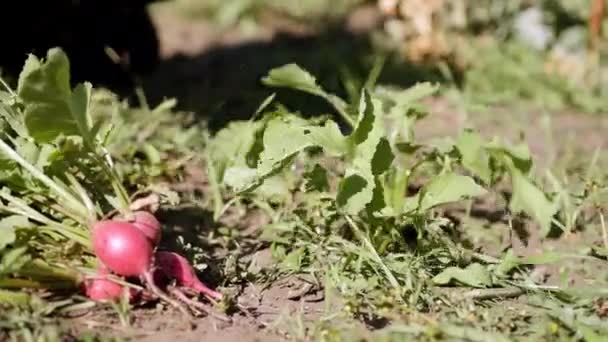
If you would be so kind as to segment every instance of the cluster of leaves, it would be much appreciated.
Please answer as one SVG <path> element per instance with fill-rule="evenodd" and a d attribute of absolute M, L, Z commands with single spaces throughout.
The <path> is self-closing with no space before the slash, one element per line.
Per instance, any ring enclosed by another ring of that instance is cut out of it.
<path fill-rule="evenodd" d="M 26 61 L 15 92 L 8 87 L 2 94 L 3 100 L 0 109 L 3 127 L 0 148 L 2 152 L 2 251 L 2 278 L 4 287 L 43 287 L 52 286 L 53 282 L 45 278 L 69 275 L 75 266 L 84 264 L 82 258 L 65 258 L 72 254 L 85 256 L 90 247 L 88 225 L 106 210 L 110 204 L 125 205 L 128 200 L 117 175 L 113 172 L 99 138 L 107 129 L 101 122 L 93 123 L 90 114 L 91 84 L 80 84 L 72 90 L 69 78 L 69 62 L 65 54 L 59 49 L 49 50 L 46 60 L 42 61 L 32 55 Z M 112 191 L 113 185 L 118 197 L 104 196 Z M 66 278 L 74 285 L 75 275 Z"/>
<path fill-rule="evenodd" d="M 127 107 L 106 91 L 94 91 L 90 83 L 79 84 L 72 88 L 70 77 L 70 64 L 66 54 L 60 48 L 52 48 L 43 60 L 31 54 L 26 61 L 15 91 L 5 84 L 5 91 L 0 91 L 0 186 L 0 288 L 10 289 L 37 288 L 45 289 L 72 288 L 79 284 L 80 276 L 94 266 L 89 230 L 93 223 L 111 213 L 127 211 L 134 195 L 151 191 L 172 196 L 172 193 L 153 183 L 161 176 L 173 176 L 180 172 L 181 164 L 168 165 L 163 162 L 168 156 L 184 158 L 195 133 L 182 129 L 176 134 L 177 127 L 182 127 L 176 114 L 166 131 L 157 130 L 158 125 L 166 124 L 171 118 L 173 103 L 167 102 L 152 110 L 145 108 L 138 110 Z M 174 134 L 171 140 L 167 140 L 167 134 Z"/>
<path fill-rule="evenodd" d="M 415 138 L 415 124 L 428 114 L 419 101 L 437 91 L 437 86 L 424 83 L 403 91 L 367 85 L 356 103 L 348 103 L 325 91 L 311 75 L 293 63 L 272 70 L 262 81 L 268 86 L 291 88 L 326 99 L 341 116 L 344 127 L 327 115 L 306 119 L 279 104 L 269 110 L 275 95 L 266 100 L 251 120 L 234 122 L 216 134 L 209 144 L 208 160 L 209 176 L 215 189 L 216 217 L 222 216 L 227 207 L 240 200 L 250 201 L 271 213 L 273 222 L 266 227 L 262 238 L 270 241 L 281 271 L 287 273 L 306 273 L 320 279 L 318 283 L 338 290 L 344 297 L 352 299 L 351 308 L 357 312 L 405 302 L 414 307 L 432 306 L 435 297 L 425 289 L 433 285 L 461 284 L 483 288 L 503 285 L 514 271 L 529 262 L 513 257 L 506 263 L 489 263 L 483 257 L 475 263 L 476 254 L 462 247 L 447 233 L 455 228 L 450 220 L 435 215 L 437 207 L 486 195 L 501 182 L 510 180 L 508 208 L 513 214 L 524 214 L 532 218 L 543 232 L 547 233 L 560 206 L 537 186 L 532 176 L 532 161 L 526 144 L 511 145 L 496 139 L 486 140 L 472 129 L 463 130 L 456 138 L 421 142 Z M 414 194 L 410 191 L 415 185 L 420 187 Z"/>
<path fill-rule="evenodd" d="M 190 163 L 196 162 L 196 151 L 204 148 L 204 140 L 200 138 L 206 130 L 206 125 L 195 117 L 193 113 L 181 112 L 176 109 L 177 102 L 173 99 L 167 99 L 154 108 L 149 108 L 144 98 L 140 99 L 144 106 L 134 107 L 126 101 L 120 101 L 116 94 L 100 89 L 93 94 L 92 113 L 93 117 L 111 124 L 111 128 L 104 140 L 104 146 L 113 158 L 113 166 L 121 176 L 125 184 L 131 192 L 140 192 L 152 190 L 166 194 L 166 189 L 160 188 L 158 184 L 163 181 L 168 182 L 179 180 L 183 177 L 184 166 Z"/>

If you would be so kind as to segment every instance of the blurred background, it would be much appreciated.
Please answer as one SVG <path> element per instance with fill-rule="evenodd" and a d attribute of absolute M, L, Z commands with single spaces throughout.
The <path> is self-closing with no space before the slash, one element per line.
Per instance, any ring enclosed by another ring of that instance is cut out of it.
<path fill-rule="evenodd" d="M 218 118 L 249 116 L 268 93 L 258 82 L 269 69 L 294 61 L 312 72 L 326 88 L 349 97 L 375 66 L 382 65 L 379 81 L 385 84 L 408 85 L 424 80 L 441 82 L 471 106 L 496 105 L 521 101 L 550 110 L 570 110 L 599 113 L 607 108 L 608 80 L 605 59 L 608 44 L 603 34 L 608 24 L 605 0 L 474 0 L 229 0 L 192 0 L 60 1 L 40 3 L 18 2 L 16 13 L 3 20 L 3 32 L 7 33 L 0 60 L 3 78 L 15 81 L 28 53 L 35 53 L 41 58 L 50 46 L 63 46 L 71 57 L 74 81 L 87 80 L 130 97 L 136 87 L 143 89 L 149 101 L 157 102 L 166 97 L 177 97 L 182 108 Z"/>

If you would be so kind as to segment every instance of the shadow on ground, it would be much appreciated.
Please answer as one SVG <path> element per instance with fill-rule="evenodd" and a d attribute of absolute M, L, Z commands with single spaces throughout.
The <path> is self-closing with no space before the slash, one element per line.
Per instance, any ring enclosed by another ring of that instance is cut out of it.
<path fill-rule="evenodd" d="M 293 110 L 302 111 L 303 115 L 310 114 L 330 113 L 332 109 L 320 98 L 264 86 L 260 81 L 271 69 L 290 63 L 296 63 L 310 72 L 326 90 L 333 92 L 346 99 L 363 83 L 378 57 L 386 53 L 375 47 L 370 35 L 353 33 L 341 28 L 325 30 L 321 34 L 306 36 L 284 33 L 277 34 L 271 41 L 254 41 L 231 46 L 218 46 L 195 56 L 179 56 L 162 61 L 155 72 L 144 79 L 143 87 L 150 104 L 157 104 L 165 98 L 177 98 L 179 109 L 198 113 L 201 118 L 207 119 L 212 129 L 221 127 L 231 120 L 249 118 L 266 97 L 277 91 L 278 100 Z M 411 85 L 418 81 L 444 81 L 442 75 L 436 66 L 422 66 L 405 63 L 401 57 L 388 55 L 380 79 L 383 83 L 404 86 Z"/>

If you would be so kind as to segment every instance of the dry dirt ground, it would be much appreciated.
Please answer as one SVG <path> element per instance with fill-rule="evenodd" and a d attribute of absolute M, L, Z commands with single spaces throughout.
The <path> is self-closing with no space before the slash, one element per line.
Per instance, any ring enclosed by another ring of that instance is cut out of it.
<path fill-rule="evenodd" d="M 280 24 L 262 30 L 254 36 L 244 36 L 235 31 L 218 33 L 211 24 L 199 21 L 187 21 L 167 11 L 155 12 L 155 23 L 158 29 L 164 61 L 157 72 L 143 82 L 149 98 L 177 97 L 183 108 L 213 115 L 221 112 L 219 119 L 210 118 L 219 125 L 229 118 L 242 118 L 252 113 L 259 101 L 270 92 L 260 92 L 259 78 L 270 69 L 286 62 L 315 63 L 308 59 L 320 41 L 305 28 Z M 314 320 L 322 310 L 324 302 L 288 300 L 288 293 L 299 283 L 292 278 L 274 283 L 270 288 L 262 289 L 252 283 L 238 299 L 243 305 L 255 308 L 255 318 L 236 313 L 231 324 L 208 317 L 189 322 L 173 310 L 153 307 L 135 309 L 132 313 L 134 320 L 131 328 L 121 328 L 114 311 L 88 313 L 73 320 L 76 331 L 92 330 L 125 337 L 138 341 L 281 341 L 287 338 L 273 332 L 268 326 L 281 317 L 296 318 L 300 313 L 306 320 Z M 536 158 L 546 162 L 567 146 L 576 154 L 590 157 L 595 148 L 606 147 L 608 141 L 605 137 L 608 119 L 567 113 L 551 113 L 551 126 L 552 138 L 547 134 L 545 118 L 541 113 L 498 109 L 486 114 L 466 113 L 444 98 L 429 102 L 432 115 L 420 125 L 417 134 L 426 137 L 440 137 L 452 134 L 467 123 L 474 122 L 477 129 L 489 136 L 496 134 L 516 139 L 522 128 Z M 355 14 L 355 19 L 349 21 L 349 29 L 323 42 L 346 52 L 357 47 L 357 33 L 377 24 L 376 12 L 367 10 Z M 176 220 L 175 215 L 167 214 L 163 223 L 168 226 L 182 225 L 184 230 L 192 229 L 187 220 Z M 269 252 L 263 249 L 251 255 L 262 265 L 269 262 Z M 535 242 L 520 245 L 521 249 L 534 248 Z M 552 149 L 551 138 L 562 148 L 556 150 Z M 248 222 L 255 226 L 243 228 L 250 230 L 261 222 Z M 288 33 L 278 33 L 287 29 Z"/>

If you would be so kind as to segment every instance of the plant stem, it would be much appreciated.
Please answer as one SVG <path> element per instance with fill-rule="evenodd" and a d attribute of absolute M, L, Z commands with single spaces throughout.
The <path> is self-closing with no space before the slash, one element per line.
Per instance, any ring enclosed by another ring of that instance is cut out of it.
<path fill-rule="evenodd" d="M 214 213 L 214 221 L 217 221 L 220 217 L 224 215 L 224 214 L 233 204 L 239 200 L 239 197 L 235 197 L 231 199 L 224 205 L 220 209 L 215 215 Z"/>
<path fill-rule="evenodd" d="M 346 105 L 343 100 L 336 96 L 325 94 L 317 94 L 323 97 L 335 108 L 337 112 L 345 121 L 351 128 L 355 128 L 355 122 L 353 118 L 348 113 L 346 110 Z"/>
<path fill-rule="evenodd" d="M 1 83 L 4 88 L 5 86 L 5 88 L 10 95 L 14 97 L 16 96 L 16 94 L 10 87 L 2 77 L 0 77 L 0 85 Z"/>
<path fill-rule="evenodd" d="M 74 196 L 64 189 L 35 167 L 24 159 L 14 150 L 0 138 L 0 150 L 18 163 L 40 181 L 53 191 L 64 200 L 72 207 L 77 210 L 78 214 L 83 216 L 80 218 L 86 218 L 88 212 L 85 206 Z"/>
<path fill-rule="evenodd" d="M 500 264 L 501 260 L 489 255 L 484 254 L 476 252 L 467 249 L 463 249 L 463 253 L 470 257 L 479 261 L 484 262 L 490 264 Z"/>
<path fill-rule="evenodd" d="M 128 210 L 129 204 L 130 202 L 128 194 L 126 190 L 122 184 L 120 178 L 113 168 L 109 165 L 105 159 L 97 153 L 96 148 L 87 142 L 87 146 L 89 150 L 93 155 L 96 162 L 101 166 L 103 170 L 110 179 L 114 192 L 119 200 L 122 207 L 120 211 L 122 212 Z"/>
<path fill-rule="evenodd" d="M 60 225 L 49 225 L 47 226 L 42 228 L 42 229 L 56 232 L 61 234 L 65 236 L 65 237 L 78 243 L 91 250 L 92 246 L 90 240 L 86 237 L 81 236 L 77 233 L 73 231 L 66 229 L 66 226 Z"/>
<path fill-rule="evenodd" d="M 46 227 L 41 227 L 41 229 L 45 229 L 57 232 L 63 235 L 67 238 L 77 242 L 88 248 L 91 248 L 91 243 L 85 232 L 74 227 L 68 226 L 50 219 L 30 206 L 22 200 L 6 193 L 0 192 L 0 197 L 13 205 L 9 206 L 0 205 L 0 210 L 4 210 L 11 213 L 24 216 L 30 219 L 46 225 Z"/>
<path fill-rule="evenodd" d="M 513 288 L 508 288 L 486 289 L 476 289 L 462 294 L 462 299 L 480 300 L 484 300 L 498 298 L 510 298 L 517 297 L 525 293 L 523 289 L 515 287 Z"/>
<path fill-rule="evenodd" d="M 369 251 L 380 266 L 385 274 L 388 280 L 392 287 L 396 290 L 400 292 L 401 288 L 397 280 L 390 270 L 382 260 L 375 248 L 371 242 L 359 228 L 349 215 L 344 215 L 345 218 L 355 235 L 360 241 Z"/>
<path fill-rule="evenodd" d="M 206 163 L 209 181 L 210 186 L 212 191 L 212 197 L 214 205 L 214 220 L 216 221 L 223 214 L 224 208 L 223 210 L 224 205 L 220 190 L 220 186 L 216 176 L 216 170 L 210 155 L 209 149 L 207 148 L 205 158 L 206 156 Z"/>

